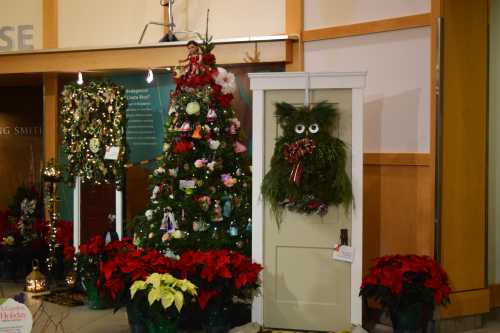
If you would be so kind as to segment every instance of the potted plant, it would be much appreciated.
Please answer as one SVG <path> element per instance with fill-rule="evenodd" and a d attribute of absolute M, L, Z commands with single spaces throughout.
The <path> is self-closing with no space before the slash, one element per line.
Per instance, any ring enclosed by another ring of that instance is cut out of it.
<path fill-rule="evenodd" d="M 360 295 L 366 298 L 371 298 L 379 302 L 383 307 L 389 311 L 395 332 L 418 332 L 425 331 L 428 322 L 432 317 L 435 306 L 447 305 L 449 301 L 450 288 L 447 274 L 436 261 L 427 256 L 407 255 L 391 255 L 374 259 L 374 265 L 370 270 L 368 275 L 364 278 L 361 286 Z"/>
<path fill-rule="evenodd" d="M 177 332 L 177 324 L 182 308 L 187 297 L 194 297 L 197 295 L 196 286 L 186 279 L 180 280 L 167 273 L 163 274 L 153 273 L 144 280 L 135 281 L 130 288 L 130 293 L 132 302 L 138 303 L 140 308 L 146 308 L 144 315 L 149 333 L 173 333 Z"/>
<path fill-rule="evenodd" d="M 262 269 L 261 265 L 252 262 L 250 258 L 239 253 L 226 250 L 214 250 L 205 252 L 197 251 L 188 251 L 182 254 L 179 260 L 175 263 L 175 267 L 180 277 L 189 279 L 199 287 L 198 304 L 203 314 L 206 333 L 226 332 L 230 329 L 229 313 L 236 303 L 250 303 L 259 287 L 259 274 Z"/>
<path fill-rule="evenodd" d="M 126 306 L 129 325 L 132 333 L 141 333 L 146 331 L 144 313 L 144 309 L 139 305 L 143 304 L 137 300 L 132 302 L 129 290 L 135 281 L 144 280 L 153 273 L 165 273 L 170 271 L 173 265 L 172 261 L 157 251 L 153 250 L 147 251 L 137 248 L 132 242 L 131 238 L 126 238 L 121 241 L 114 241 L 105 246 L 105 255 L 100 264 L 100 275 L 97 283 L 98 287 L 102 293 L 108 295 L 113 301 L 116 310 L 123 306 Z"/>
<path fill-rule="evenodd" d="M 104 239 L 99 235 L 92 238 L 88 244 L 80 244 L 79 251 L 76 255 L 77 271 L 81 279 L 82 284 L 87 293 L 88 300 L 88 304 L 91 309 L 103 309 L 109 307 L 109 298 L 105 297 L 105 295 L 100 295 L 97 284 L 100 274 L 100 265 L 104 255 Z"/>

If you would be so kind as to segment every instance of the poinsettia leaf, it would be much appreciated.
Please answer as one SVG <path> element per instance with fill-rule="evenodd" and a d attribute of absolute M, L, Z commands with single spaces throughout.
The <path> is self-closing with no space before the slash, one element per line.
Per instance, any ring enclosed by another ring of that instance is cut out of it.
<path fill-rule="evenodd" d="M 161 275 L 158 273 L 153 273 L 147 278 L 146 282 L 147 284 L 151 284 L 153 287 L 153 289 L 157 289 L 160 288 L 161 280 Z"/>
<path fill-rule="evenodd" d="M 145 281 L 140 281 L 142 280 L 134 282 L 134 284 L 130 287 L 131 297 L 133 299 L 136 292 L 140 290 L 144 290 L 146 288 L 146 284 Z"/>
<path fill-rule="evenodd" d="M 169 291 L 164 291 L 161 296 L 161 302 L 164 309 L 167 309 L 173 304 L 174 300 L 174 295 Z"/>
<path fill-rule="evenodd" d="M 179 313 L 180 313 L 183 306 L 184 300 L 184 295 L 182 292 L 178 291 L 176 291 L 174 295 L 175 301 L 175 305 Z"/>
<path fill-rule="evenodd" d="M 153 303 L 161 298 L 160 290 L 155 288 L 151 289 L 148 295 L 148 301 L 151 306 Z"/>

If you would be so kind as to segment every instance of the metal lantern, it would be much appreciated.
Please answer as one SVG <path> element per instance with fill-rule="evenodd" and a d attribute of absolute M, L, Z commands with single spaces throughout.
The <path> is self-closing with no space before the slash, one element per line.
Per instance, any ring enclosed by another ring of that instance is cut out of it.
<path fill-rule="evenodd" d="M 47 292 L 47 281 L 45 277 L 39 270 L 39 262 L 35 259 L 32 263 L 32 271 L 26 278 L 26 282 L 25 289 L 27 292 L 38 293 Z"/>
<path fill-rule="evenodd" d="M 72 270 L 65 276 L 65 280 L 66 286 L 71 289 L 72 289 L 76 286 L 77 280 L 77 275 L 75 271 L 73 270 Z"/>

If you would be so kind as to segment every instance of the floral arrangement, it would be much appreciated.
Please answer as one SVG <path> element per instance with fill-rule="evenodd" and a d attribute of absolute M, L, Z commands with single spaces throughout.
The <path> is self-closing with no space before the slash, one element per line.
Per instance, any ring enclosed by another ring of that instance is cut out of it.
<path fill-rule="evenodd" d="M 44 244 L 44 236 L 46 232 L 46 227 L 43 218 L 43 201 L 40 193 L 35 186 L 21 186 L 16 191 L 8 210 L 0 213 L 0 245 L 7 246 L 16 246 L 33 247 L 39 250 Z"/>
<path fill-rule="evenodd" d="M 65 86 L 61 98 L 61 120 L 63 132 L 63 142 L 64 150 L 68 160 L 67 171 L 69 176 L 68 180 L 73 181 L 74 177 L 80 176 L 83 182 L 87 181 L 98 184 L 107 183 L 116 184 L 119 189 L 123 185 L 124 177 L 124 166 L 126 159 L 125 124 L 125 110 L 127 106 L 124 89 L 109 82 L 90 82 L 82 86 L 72 84 Z M 113 147 L 117 148 L 119 152 L 116 160 L 105 158 L 106 151 Z"/>
<path fill-rule="evenodd" d="M 407 308 L 415 304 L 421 303 L 424 304 L 432 310 L 435 305 L 445 305 L 449 303 L 449 295 L 451 291 L 447 274 L 436 261 L 426 256 L 408 255 L 404 256 L 400 255 L 392 255 L 374 259 L 374 266 L 370 269 L 369 273 L 363 280 L 361 288 L 360 295 L 366 297 L 375 299 L 392 312 Z"/>
<path fill-rule="evenodd" d="M 304 214 L 317 214 L 321 216 L 327 213 L 329 205 L 337 205 L 344 204 L 346 208 L 351 204 L 352 198 L 351 182 L 346 171 L 348 153 L 345 143 L 337 137 L 332 137 L 331 132 L 335 129 L 339 116 L 336 110 L 331 104 L 324 102 L 311 106 L 296 107 L 285 102 L 276 104 L 276 115 L 279 124 L 283 130 L 283 134 L 277 138 L 271 163 L 271 168 L 265 176 L 262 185 L 262 193 L 275 213 L 276 219 L 279 225 L 282 219 L 282 213 L 284 209 Z"/>

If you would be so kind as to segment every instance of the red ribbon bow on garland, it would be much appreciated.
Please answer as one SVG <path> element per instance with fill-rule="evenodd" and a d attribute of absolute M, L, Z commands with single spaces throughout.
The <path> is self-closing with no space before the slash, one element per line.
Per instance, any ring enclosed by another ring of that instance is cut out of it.
<path fill-rule="evenodd" d="M 292 184 L 293 183 L 298 186 L 300 185 L 301 179 L 303 173 L 302 156 L 309 155 L 313 153 L 316 147 L 313 140 L 309 138 L 304 138 L 293 143 L 284 145 L 283 152 L 284 157 L 289 163 L 293 165 L 289 180 Z"/>

